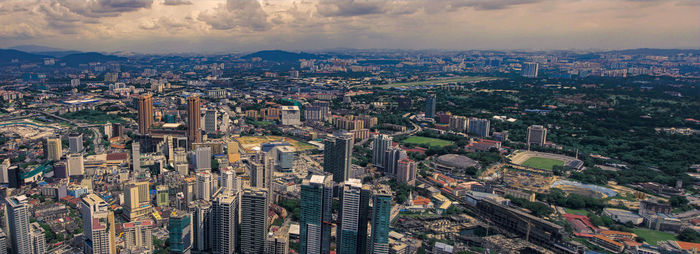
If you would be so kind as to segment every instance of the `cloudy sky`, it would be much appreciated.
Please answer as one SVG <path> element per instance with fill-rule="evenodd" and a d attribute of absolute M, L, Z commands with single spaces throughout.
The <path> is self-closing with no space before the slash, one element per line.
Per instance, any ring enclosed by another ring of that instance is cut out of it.
<path fill-rule="evenodd" d="M 109 52 L 122 51 L 165 53 L 174 52 L 237 52 L 267 49 L 304 50 L 336 48 L 468 49 L 614 49 L 648 47 L 671 48 L 700 48 L 700 0 L 0 0 L 0 48 L 18 45 L 34 44 L 69 49 Z"/>

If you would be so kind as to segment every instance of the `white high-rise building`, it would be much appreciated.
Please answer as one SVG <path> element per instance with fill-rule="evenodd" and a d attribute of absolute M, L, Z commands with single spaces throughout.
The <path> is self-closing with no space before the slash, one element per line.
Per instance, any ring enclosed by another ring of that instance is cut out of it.
<path fill-rule="evenodd" d="M 154 224 L 150 219 L 146 219 L 137 221 L 125 223 L 123 225 L 125 243 L 125 247 L 127 250 L 140 251 L 146 250 L 147 251 L 153 251 L 153 245 L 152 232 Z"/>
<path fill-rule="evenodd" d="M 141 173 L 142 169 L 141 170 L 140 158 L 141 160 L 140 151 L 140 146 L 139 142 L 132 142 L 132 146 L 131 150 L 132 154 L 132 170 L 136 173 Z"/>
<path fill-rule="evenodd" d="M 196 187 L 197 189 L 196 194 L 197 194 L 196 198 L 201 200 L 205 200 L 207 201 L 211 199 L 212 179 L 212 174 L 208 172 L 204 171 L 200 172 L 198 172 L 196 176 Z"/>
<path fill-rule="evenodd" d="M 83 150 L 83 135 L 78 133 L 73 133 L 75 134 L 71 134 L 68 136 L 69 144 L 69 152 L 72 153 L 81 153 Z"/>
<path fill-rule="evenodd" d="M 45 232 L 43 228 L 37 223 L 39 222 L 35 222 L 30 224 L 30 236 L 32 248 L 32 254 L 42 254 L 46 253 L 47 249 L 47 245 L 45 236 Z"/>
<path fill-rule="evenodd" d="M 9 182 L 9 173 L 8 171 L 11 165 L 11 163 L 9 159 L 5 159 L 0 165 L 0 184 L 10 183 Z"/>
<path fill-rule="evenodd" d="M 282 125 L 301 125 L 300 116 L 300 111 L 298 107 L 296 106 L 282 106 L 281 109 L 281 121 Z"/>
<path fill-rule="evenodd" d="M 225 170 L 221 173 L 222 183 L 222 192 L 235 193 L 237 193 L 240 183 L 238 183 L 238 180 L 234 171 L 232 170 Z"/>
<path fill-rule="evenodd" d="M 255 188 L 253 189 L 246 189 L 241 194 L 241 223 L 240 221 L 241 244 L 240 248 L 242 253 L 263 253 L 265 245 L 260 243 L 265 242 L 268 225 L 268 191 L 264 189 Z"/>
<path fill-rule="evenodd" d="M 82 154 L 72 154 L 68 155 L 68 160 L 67 167 L 69 174 L 69 176 L 79 176 L 84 175 L 84 159 Z"/>
<path fill-rule="evenodd" d="M 109 209 L 109 204 L 95 194 L 88 194 L 82 198 L 80 211 L 83 219 L 84 235 L 84 253 L 96 254 L 109 253 L 116 253 L 114 215 Z"/>

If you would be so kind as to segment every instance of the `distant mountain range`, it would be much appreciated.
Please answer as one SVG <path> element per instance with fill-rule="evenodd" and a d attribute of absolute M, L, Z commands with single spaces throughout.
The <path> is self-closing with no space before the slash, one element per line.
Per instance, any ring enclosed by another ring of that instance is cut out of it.
<path fill-rule="evenodd" d="M 0 49 L 0 65 L 11 64 L 13 60 L 17 60 L 20 63 L 42 63 L 44 58 L 55 58 L 57 63 L 63 62 L 70 66 L 75 66 L 92 62 L 124 61 L 128 58 L 111 55 L 105 55 L 100 53 L 92 52 L 66 51 L 58 50 L 60 51 L 47 51 L 27 52 L 14 49 Z M 45 50 L 49 49 L 54 50 L 56 49 L 40 46 L 35 46 L 29 45 L 27 46 L 19 46 L 14 48 L 23 48 L 33 50 Z"/>
<path fill-rule="evenodd" d="M 247 59 L 258 57 L 264 60 L 270 61 L 285 62 L 295 62 L 301 59 L 314 59 L 323 58 L 319 55 L 306 53 L 303 52 L 299 53 L 290 52 L 281 50 L 263 50 L 265 51 L 260 51 L 243 56 L 242 58 Z"/>

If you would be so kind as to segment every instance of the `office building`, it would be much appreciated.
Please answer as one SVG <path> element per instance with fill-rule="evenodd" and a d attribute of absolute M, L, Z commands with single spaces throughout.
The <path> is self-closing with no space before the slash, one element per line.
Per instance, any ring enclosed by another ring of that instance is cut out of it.
<path fill-rule="evenodd" d="M 321 107 L 315 106 L 307 106 L 304 111 L 305 119 L 306 121 L 310 121 L 315 122 L 322 121 L 325 119 L 324 118 Z"/>
<path fill-rule="evenodd" d="M 449 122 L 449 130 L 451 130 L 457 132 L 465 132 L 467 129 L 468 124 L 468 120 L 467 117 L 463 116 L 458 116 L 454 115 L 450 117 Z"/>
<path fill-rule="evenodd" d="M 69 176 L 80 176 L 84 175 L 84 159 L 82 155 L 83 154 L 76 153 L 78 154 L 69 154 L 67 160 L 67 167 L 69 174 Z"/>
<path fill-rule="evenodd" d="M 544 127 L 540 125 L 532 125 L 528 127 L 527 131 L 527 142 L 528 146 L 533 145 L 544 146 L 546 143 L 547 129 Z"/>
<path fill-rule="evenodd" d="M 143 94 L 138 97 L 138 130 L 140 134 L 148 134 L 153 124 L 154 119 L 154 115 L 153 102 L 152 94 Z"/>
<path fill-rule="evenodd" d="M 124 232 L 124 239 L 125 249 L 135 251 L 149 251 L 149 252 L 153 250 L 153 238 L 152 233 L 154 225 L 153 221 L 149 219 L 145 219 L 132 222 L 121 224 Z"/>
<path fill-rule="evenodd" d="M 200 171 L 204 171 L 211 170 L 211 168 L 212 152 L 211 147 L 207 146 L 204 146 L 196 148 L 195 153 L 195 170 L 199 172 Z"/>
<path fill-rule="evenodd" d="M 251 161 L 250 163 L 249 161 L 249 166 L 250 186 L 253 187 L 260 188 L 264 188 L 264 166 L 263 164 L 256 161 Z"/>
<path fill-rule="evenodd" d="M 385 151 L 393 145 L 393 139 L 391 136 L 383 134 L 379 134 L 375 136 L 373 144 L 373 165 L 378 168 L 384 168 L 385 162 Z"/>
<path fill-rule="evenodd" d="M 489 136 L 490 126 L 490 121 L 487 119 L 473 118 L 469 118 L 468 127 L 468 133 L 472 135 L 474 135 L 478 137 L 487 137 Z"/>
<path fill-rule="evenodd" d="M 217 111 L 215 110 L 207 110 L 205 113 L 205 132 L 208 134 L 213 134 L 217 133 Z"/>
<path fill-rule="evenodd" d="M 256 188 L 254 189 L 246 189 L 241 194 L 241 214 L 240 229 L 241 253 L 248 254 L 263 253 L 265 249 L 263 242 L 265 242 L 268 225 L 268 191 L 265 189 Z"/>
<path fill-rule="evenodd" d="M 0 230 L 0 254 L 7 254 L 9 246 L 8 247 L 8 243 L 9 245 L 7 235 L 1 227 Z"/>
<path fill-rule="evenodd" d="M 149 189 L 149 182 L 145 181 L 140 181 L 142 182 L 137 182 L 128 184 L 123 188 L 124 192 L 124 205 L 123 207 L 124 213 L 129 221 L 133 221 L 140 218 L 146 217 L 150 213 L 151 209 Z"/>
<path fill-rule="evenodd" d="M 169 241 L 170 253 L 190 253 L 192 246 L 193 242 L 192 231 L 192 219 L 191 214 L 184 211 L 174 210 L 170 216 L 168 221 Z"/>
<path fill-rule="evenodd" d="M 282 106 L 281 109 L 281 124 L 284 125 L 301 125 L 300 118 L 300 112 L 299 107 L 295 106 Z"/>
<path fill-rule="evenodd" d="M 406 151 L 405 151 L 399 147 L 395 146 L 390 146 L 385 152 L 384 165 L 383 169 L 385 174 L 391 176 L 396 176 L 397 172 L 398 165 L 398 161 L 404 158 L 408 158 Z"/>
<path fill-rule="evenodd" d="M 428 94 L 428 96 L 426 98 L 425 113 L 425 117 L 428 118 L 433 118 L 435 117 L 436 109 L 436 95 L 434 94 Z"/>
<path fill-rule="evenodd" d="M 239 211 L 239 194 L 223 194 L 214 199 L 212 207 L 213 232 L 214 236 L 213 243 L 213 253 L 220 254 L 231 254 L 235 252 L 237 248 L 237 238 Z M 263 245 L 263 242 L 258 243 Z"/>
<path fill-rule="evenodd" d="M 330 176 L 324 175 L 313 175 L 308 179 L 303 180 L 301 187 L 301 200 L 300 209 L 301 213 L 300 220 L 300 236 L 299 249 L 302 254 L 308 253 L 325 254 L 330 253 L 330 244 L 332 212 L 333 181 Z"/>
<path fill-rule="evenodd" d="M 0 164 L 0 184 L 8 184 L 9 182 L 9 170 L 11 166 L 11 163 L 9 158 L 3 160 L 2 164 Z M 54 171 L 56 171 L 56 166 L 54 166 Z M 55 173 L 55 177 L 60 177 L 60 175 L 56 176 L 56 174 Z"/>
<path fill-rule="evenodd" d="M 135 174 L 141 174 L 143 170 L 142 171 L 141 165 L 140 146 L 140 142 L 134 141 L 133 140 L 131 149 L 132 155 L 132 169 Z"/>
<path fill-rule="evenodd" d="M 208 201 L 211 199 L 212 189 L 212 174 L 206 171 L 201 171 L 203 172 L 198 172 L 196 176 L 196 189 L 197 187 L 196 195 L 196 199 Z"/>
<path fill-rule="evenodd" d="M 84 240 L 83 249 L 84 247 L 84 253 L 95 254 L 101 254 L 116 253 L 115 230 L 114 214 L 109 209 L 109 204 L 95 194 L 88 194 L 82 198 L 80 208 L 83 220 Z"/>
<path fill-rule="evenodd" d="M 434 246 L 433 247 L 432 254 L 450 254 L 454 253 L 454 249 L 452 245 L 450 245 L 440 242 L 435 242 Z"/>
<path fill-rule="evenodd" d="M 538 72 L 539 64 L 537 63 L 527 62 L 529 63 L 524 63 L 522 66 L 522 70 L 521 74 L 523 77 L 532 78 L 537 78 L 538 76 Z"/>
<path fill-rule="evenodd" d="M 353 135 L 349 133 L 341 133 L 343 134 L 329 135 L 324 141 L 324 171 L 333 174 L 333 180 L 338 183 L 346 181 L 350 175 L 352 157 L 352 153 L 354 142 Z"/>
<path fill-rule="evenodd" d="M 10 236 L 11 249 L 12 249 L 11 253 L 27 254 L 32 253 L 32 246 L 30 234 L 30 225 L 29 220 L 30 214 L 27 196 L 21 195 L 5 198 L 6 206 L 6 213 L 8 225 L 8 233 Z"/>
<path fill-rule="evenodd" d="M 45 155 L 47 160 L 50 161 L 58 161 L 61 159 L 62 155 L 62 143 L 60 138 L 47 138 L 45 144 Z"/>
<path fill-rule="evenodd" d="M 410 185 L 414 185 L 416 179 L 417 163 L 412 160 L 408 158 L 404 158 L 398 161 L 396 178 L 397 182 L 402 183 L 406 183 Z"/>
<path fill-rule="evenodd" d="M 295 151 L 292 146 L 276 146 L 271 152 L 274 157 L 277 168 L 281 171 L 291 171 L 294 166 Z"/>
<path fill-rule="evenodd" d="M 238 192 L 238 188 L 240 185 L 236 176 L 236 174 L 234 170 L 223 170 L 221 173 L 222 185 L 221 183 L 222 190 L 220 191 L 224 192 L 231 193 L 236 193 Z"/>
<path fill-rule="evenodd" d="M 73 133 L 68 136 L 69 146 L 69 152 L 72 153 L 81 153 L 83 150 L 83 134 L 79 133 Z"/>
<path fill-rule="evenodd" d="M 373 197 L 372 229 L 370 241 L 370 254 L 389 254 L 389 236 L 391 217 L 391 208 L 392 194 L 388 186 L 382 186 L 379 188 L 374 190 Z"/>
<path fill-rule="evenodd" d="M 349 179 L 343 185 L 339 195 L 341 205 L 338 216 L 339 222 L 336 228 L 336 236 L 337 242 L 336 253 L 343 254 L 350 254 L 365 253 L 365 249 L 360 249 L 360 243 L 366 241 L 359 241 L 367 238 L 367 221 L 369 198 L 370 193 L 368 189 L 363 187 L 360 179 Z"/>
<path fill-rule="evenodd" d="M 202 141 L 201 128 L 201 108 L 200 98 L 195 95 L 191 95 L 188 99 L 188 133 L 188 144 L 191 148 L 192 143 L 199 143 Z"/>

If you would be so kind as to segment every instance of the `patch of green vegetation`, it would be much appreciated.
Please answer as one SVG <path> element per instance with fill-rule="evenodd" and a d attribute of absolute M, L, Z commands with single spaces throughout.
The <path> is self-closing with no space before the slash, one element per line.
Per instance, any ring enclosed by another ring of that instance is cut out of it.
<path fill-rule="evenodd" d="M 440 79 L 420 81 L 410 82 L 406 82 L 386 84 L 374 86 L 375 87 L 387 88 L 402 87 L 424 86 L 433 85 L 440 85 L 454 83 L 460 83 L 480 81 L 489 80 L 495 79 L 491 77 L 469 76 L 465 77 L 459 77 Z"/>
<path fill-rule="evenodd" d="M 586 216 L 589 212 L 589 211 L 581 209 L 579 209 L 565 208 L 566 213 L 569 214 L 581 215 Z"/>
<path fill-rule="evenodd" d="M 676 236 L 674 234 L 670 233 L 653 230 L 640 228 L 636 228 L 638 229 L 633 229 L 633 233 L 634 233 L 639 237 L 645 240 L 645 242 L 649 243 L 651 245 L 656 246 L 658 241 L 672 240 L 676 240 Z"/>
<path fill-rule="evenodd" d="M 552 170 L 554 166 L 562 166 L 564 165 L 564 161 L 559 160 L 555 159 L 536 157 L 532 157 L 521 164 L 524 166 L 547 170 Z"/>
<path fill-rule="evenodd" d="M 446 146 L 451 145 L 454 143 L 451 141 L 440 139 L 426 137 L 416 136 L 411 136 L 402 141 L 404 143 L 419 145 L 426 145 L 430 147 L 433 146 L 443 147 Z"/>

